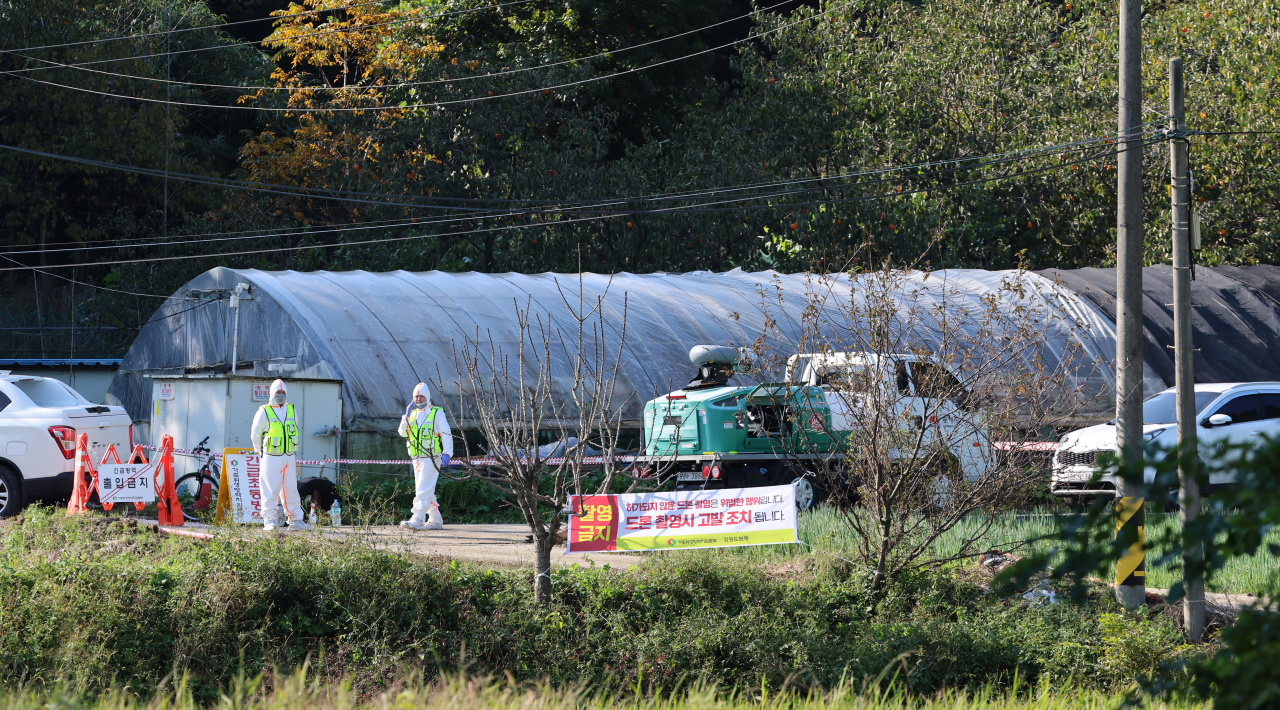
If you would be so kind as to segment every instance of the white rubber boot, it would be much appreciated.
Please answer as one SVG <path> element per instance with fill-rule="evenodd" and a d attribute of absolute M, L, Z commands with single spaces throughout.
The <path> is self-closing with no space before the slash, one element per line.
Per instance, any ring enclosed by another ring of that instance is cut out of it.
<path fill-rule="evenodd" d="M 426 523 L 424 516 L 414 515 L 408 520 L 400 521 L 400 526 L 418 530 L 425 529 L 429 529 Z"/>

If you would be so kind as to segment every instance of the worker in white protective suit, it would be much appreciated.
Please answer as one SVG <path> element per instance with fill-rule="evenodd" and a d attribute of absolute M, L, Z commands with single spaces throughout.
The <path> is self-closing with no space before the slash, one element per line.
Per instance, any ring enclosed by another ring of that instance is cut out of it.
<path fill-rule="evenodd" d="M 449 425 L 442 409 L 431 404 L 430 389 L 423 383 L 419 383 L 413 390 L 411 403 L 401 421 L 398 431 L 399 435 L 408 439 L 407 445 L 414 472 L 415 492 L 411 518 L 399 524 L 414 529 L 438 530 L 444 528 L 435 492 L 440 468 L 447 467 L 453 453 L 453 442 Z"/>
<path fill-rule="evenodd" d="M 307 530 L 311 528 L 304 520 L 297 484 L 296 452 L 298 447 L 299 431 L 294 405 L 286 403 L 286 388 L 283 380 L 277 379 L 270 386 L 268 404 L 260 407 L 252 423 L 251 438 L 254 448 L 261 458 L 259 482 L 264 530 L 273 532 L 279 523 L 277 519 L 277 503 L 283 502 L 290 530 Z"/>

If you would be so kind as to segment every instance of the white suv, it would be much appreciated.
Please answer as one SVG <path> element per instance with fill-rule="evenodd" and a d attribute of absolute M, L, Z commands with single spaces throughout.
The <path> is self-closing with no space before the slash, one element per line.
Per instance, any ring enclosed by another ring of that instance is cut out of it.
<path fill-rule="evenodd" d="M 16 376 L 0 370 L 0 518 L 15 515 L 28 503 L 39 500 L 54 500 L 68 497 L 72 489 L 77 434 L 88 431 L 90 456 L 97 465 L 109 445 L 114 444 L 123 462 L 129 456 L 132 436 L 129 417 L 123 408 L 93 404 L 67 385 L 55 379 L 30 376 Z"/>
<path fill-rule="evenodd" d="M 1264 434 L 1280 439 L 1280 382 L 1199 384 L 1194 387 L 1198 446 L 1203 457 L 1228 445 L 1257 442 Z M 1057 497 L 1086 499 L 1114 496 L 1114 474 L 1105 474 L 1093 482 L 1098 453 L 1116 451 L 1116 434 L 1114 422 L 1070 432 L 1061 438 L 1052 465 L 1051 493 Z M 1171 447 L 1177 443 L 1175 390 L 1171 388 L 1146 399 L 1143 404 L 1144 439 Z M 1234 482 L 1230 473 L 1212 474 L 1205 494 Z M 1154 469 L 1149 467 L 1144 475 L 1148 483 L 1154 479 Z"/>

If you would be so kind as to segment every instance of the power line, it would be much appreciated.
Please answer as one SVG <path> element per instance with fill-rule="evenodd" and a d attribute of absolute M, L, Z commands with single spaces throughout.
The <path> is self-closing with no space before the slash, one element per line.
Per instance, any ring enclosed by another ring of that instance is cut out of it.
<path fill-rule="evenodd" d="M 1215 131 L 1211 132 L 1203 131 L 1188 131 L 1186 135 L 1193 136 L 1232 135 L 1270 134 L 1280 134 L 1280 130 L 1263 130 L 1261 131 Z"/>
<path fill-rule="evenodd" d="M 104 38 L 58 44 L 19 48 L 10 51 L 20 52 L 62 48 L 138 39 L 169 34 L 169 32 L 152 32 L 143 34 Z M 271 21 L 275 16 L 210 25 L 173 29 L 172 33 L 192 32 L 207 29 L 220 29 L 237 25 Z M 372 0 L 374 1 L 319 10 L 306 11 L 292 14 L 291 17 L 342 11 L 348 10 L 369 5 L 381 4 L 393 0 Z M 522 0 L 511 4 L 522 4 L 533 0 Z"/>
<path fill-rule="evenodd" d="M 324 234 L 363 231 L 373 229 L 393 229 L 410 226 L 422 226 L 478 218 L 473 216 L 436 220 L 402 220 L 387 224 L 369 224 L 358 226 L 345 225 L 322 229 L 305 229 L 301 231 L 283 232 L 266 230 L 266 233 L 243 236 L 223 236 L 232 233 L 199 235 L 174 235 L 178 237 L 199 236 L 204 238 L 179 239 L 141 244 L 124 244 L 77 247 L 58 249 L 44 249 L 13 252 L 0 252 L 0 256 L 7 254 L 17 254 L 77 252 L 106 249 L 135 249 L 160 246 L 182 246 L 201 243 L 282 237 L 307 236 Z"/>
<path fill-rule="evenodd" d="M 645 210 L 623 209 L 629 197 L 611 202 L 621 206 L 611 210 L 599 211 L 587 209 L 593 207 L 610 207 L 611 201 L 589 206 L 555 210 L 494 211 L 484 215 L 473 215 L 433 220 L 424 220 L 421 225 L 439 224 L 508 216 L 531 216 L 539 214 L 594 214 L 604 218 L 640 214 L 658 214 L 739 211 L 749 211 L 772 208 L 793 210 L 805 204 L 788 203 L 781 205 L 774 204 L 723 208 L 708 208 L 712 205 L 724 205 L 749 201 L 772 200 L 784 197 L 812 192 L 817 189 L 827 189 L 827 185 L 820 188 L 815 188 L 749 195 L 734 199 L 715 202 L 703 202 L 688 206 L 675 206 L 667 208 Z M 1013 161 L 1014 157 L 1006 157 L 983 164 L 961 168 L 954 168 L 926 173 L 920 173 L 912 177 L 916 178 L 933 176 L 966 170 L 979 169 Z M 330 230 L 313 230 L 291 233 L 271 233 L 256 235 L 249 237 L 231 237 L 222 241 L 281 236 L 305 236 L 309 234 L 334 233 L 341 233 L 340 228 Z M 1005 154 L 1009 156 L 1020 156 L 1016 159 L 1023 160 L 1043 153 L 1050 148 L 1043 148 Z M 836 187 L 861 187 L 888 182 L 895 178 L 884 178 L 870 181 L 861 181 L 853 185 L 840 185 Z M 229 255 L 248 253 L 262 253 L 260 250 L 251 252 L 236 252 L 219 254 L 192 255 L 184 258 L 202 258 L 210 256 Z M 1075 146 L 1090 142 L 1097 142 L 1110 139 L 1103 138 L 1080 141 L 1065 144 L 1067 146 Z M 336 246 L 344 244 L 361 244 L 375 242 L 381 240 L 367 240 L 362 242 L 338 242 L 334 244 L 319 246 Z M 842 198 L 817 201 L 811 204 L 848 201 Z M 94 248 L 135 248 L 139 245 L 119 245 Z M 364 229 L 384 227 L 389 225 L 371 225 L 347 231 L 360 231 Z M 120 166 L 108 163 L 104 166 L 122 170 L 132 170 L 127 166 Z M 174 242 L 165 242 L 157 244 L 140 245 L 141 246 L 162 246 L 175 244 Z M 411 220 L 408 224 L 402 222 L 391 227 L 412 226 L 416 223 Z M 196 240 L 186 240 L 175 243 L 179 246 L 189 244 Z M 545 224 L 535 224 L 531 225 L 516 225 L 521 228 L 539 226 L 548 226 Z M 99 265 L 118 262 L 96 262 L 82 265 Z M 389 203 L 358 201 L 367 204 L 386 205 Z M 468 234 L 490 230 L 474 230 L 455 234 Z M 966 184 L 974 184 L 987 181 L 979 179 Z M 713 189 L 703 194 L 715 194 Z M 53 154 L 44 154 L 50 157 L 60 157 Z M 903 194 L 901 191 L 887 194 Z M 874 173 L 879 173 L 885 171 L 868 171 Z M 8 259 L 14 263 L 21 263 L 14 260 Z M 309 195 L 295 195 L 299 196 L 309 197 Z M 412 207 L 417 205 L 400 205 Z M 157 259 L 146 259 L 151 262 Z M 261 251 L 277 251 L 278 249 Z"/>
<path fill-rule="evenodd" d="M 301 108 L 214 104 L 203 104 L 191 102 L 176 102 L 144 97 L 93 90 L 42 80 L 8 71 L 0 72 L 32 82 L 64 89 L 119 99 L 186 107 L 260 111 L 276 113 L 310 113 L 403 110 L 422 108 L 436 108 L 460 104 L 545 93 L 627 75 L 710 53 L 779 32 L 790 27 L 812 21 L 817 18 L 855 4 L 859 0 L 850 0 L 843 4 L 831 7 L 812 16 L 781 25 L 769 30 L 711 48 L 633 68 L 599 76 L 506 93 L 444 101 L 358 107 Z M 61 67 L 71 67 L 58 63 L 52 63 Z"/>
<path fill-rule="evenodd" d="M 174 55 L 248 46 L 258 46 L 266 42 L 243 41 L 219 45 L 116 58 L 104 59 L 65 65 L 34 57 L 30 57 L 18 52 L 39 50 L 46 47 L 26 48 L 0 51 L 27 59 L 32 59 L 69 68 L 80 68 L 92 65 L 162 57 L 170 57 Z M 370 23 L 356 27 L 322 30 L 293 36 L 300 38 L 329 34 L 339 34 L 374 27 L 433 19 L 517 5 L 526 4 L 534 0 L 516 0 L 511 2 L 425 16 L 404 17 L 377 23 Z M 119 41 L 138 37 L 159 36 L 167 34 L 163 31 L 141 35 L 87 41 L 80 44 L 104 41 Z M 345 8 L 336 8 L 332 9 L 298 14 L 311 14 L 315 12 L 330 12 Z M 17 72 L 38 71 L 41 67 L 16 70 Z M 273 17 L 269 17 L 245 22 L 255 22 L 270 21 Z M 285 15 L 276 17 L 280 19 L 295 16 Z M 364 3 L 364 5 L 377 3 Z M 147 77 L 135 77 L 143 79 Z M 349 6 L 358 7 L 363 5 Z"/>
<path fill-rule="evenodd" d="M 72 249 L 48 249 L 36 244 L 22 245 L 9 245 L 18 248 L 0 254 L 25 254 L 64 251 L 72 251 L 94 247 L 84 246 L 106 242 L 111 242 L 122 248 L 147 246 L 161 246 L 169 244 L 181 244 L 187 242 L 167 241 L 155 236 L 107 239 L 97 239 L 78 241 L 45 242 L 45 245 L 58 247 L 71 245 Z M 359 222 L 330 223 L 315 225 L 303 225 L 296 227 L 274 227 L 235 231 L 225 231 L 206 233 L 178 234 L 172 235 L 174 239 L 193 240 L 202 237 L 219 237 L 237 234 L 257 236 L 261 233 L 272 233 L 283 228 L 296 228 L 305 231 L 313 227 L 324 228 L 333 228 L 351 226 L 374 226 L 383 225 L 393 227 L 402 220 L 393 219 Z"/>
<path fill-rule="evenodd" d="M 428 235 L 418 235 L 326 244 L 309 245 L 209 254 L 149 258 L 62 265 L 50 268 L 82 267 L 137 263 L 180 261 L 202 258 L 216 258 L 343 247 L 399 242 L 421 239 L 499 232 L 521 229 L 558 226 L 600 220 L 628 214 L 620 211 L 614 214 L 565 219 L 542 223 L 511 225 Z M 889 197 L 899 197 L 927 192 L 981 184 L 1019 177 L 1024 177 L 1064 168 L 1097 159 L 1102 155 L 1115 155 L 1130 150 L 1138 150 L 1163 141 L 1156 139 L 1141 142 L 1137 145 L 1088 156 L 1075 160 L 1028 171 L 937 186 L 931 186 L 895 192 L 790 204 L 789 208 L 864 201 Z M 710 212 L 739 211 L 773 208 L 772 204 L 764 206 L 738 207 L 699 211 Z M 673 207 L 659 212 L 672 213 L 689 211 L 685 208 Z M 0 272 L 20 270 L 20 268 L 0 268 Z"/>
<path fill-rule="evenodd" d="M 153 298 L 167 299 L 171 296 L 164 296 L 119 290 L 78 281 L 31 266 L 22 265 L 19 261 L 0 254 L 0 257 L 20 266 L 24 270 L 28 269 L 34 272 L 53 277 L 58 278 L 71 283 L 96 289 L 129 295 Z M 5 269 L 8 270 L 19 270 L 17 269 Z"/>
<path fill-rule="evenodd" d="M 138 326 L 138 330 L 149 324 L 174 317 L 220 301 L 220 299 L 211 299 L 209 300 L 203 301 L 192 307 L 164 316 L 158 318 L 154 318 L 147 321 Z"/>
<path fill-rule="evenodd" d="M 729 23 L 739 21 L 796 1 L 792 0 L 782 0 L 775 4 L 699 28 L 634 45 L 599 52 L 595 54 L 529 67 L 444 79 L 384 84 L 369 84 L 334 87 L 306 86 L 261 86 L 229 85 L 162 79 L 86 68 L 86 63 L 64 64 L 34 57 L 27 57 L 51 65 L 57 68 L 68 68 L 108 76 L 156 83 L 179 84 L 184 86 L 213 89 L 282 91 L 321 91 L 382 90 L 469 81 L 521 73 L 583 62 L 598 58 L 617 54 L 699 33 Z M 341 31 L 352 31 L 387 23 L 375 23 L 356 28 L 345 28 Z M 309 36 L 304 34 L 288 38 L 293 39 Z M 139 57 L 144 58 L 164 55 L 158 54 Z M 37 69 L 24 69 L 23 71 L 33 71 Z"/>
<path fill-rule="evenodd" d="M 300 187 L 162 171 L 64 155 L 0 144 L 1 149 L 42 157 L 155 177 L 165 176 L 194 183 L 294 197 L 300 197 L 415 209 L 463 209 L 449 205 L 427 204 L 341 197 L 348 195 L 359 197 L 398 200 L 414 199 L 414 196 L 323 188 Z M 1011 161 L 1112 140 L 1110 135 L 1032 149 L 1026 149 L 987 156 L 978 156 L 841 174 L 840 178 L 876 175 L 982 160 L 988 162 L 916 174 L 916 178 L 987 167 Z M 664 201 L 697 198 L 752 188 L 732 186 L 684 193 L 608 198 L 598 198 L 591 207 L 621 207 L 635 201 Z M 537 200 L 500 201 L 477 198 L 442 198 L 474 203 L 509 202 L 526 206 L 501 210 L 490 208 L 465 208 L 478 213 L 477 217 L 532 214 L 564 211 L 539 209 Z M 817 181 L 829 181 L 836 178 L 830 176 L 819 178 L 804 178 L 763 184 L 768 187 L 802 185 Z M 847 185 L 823 185 L 805 190 L 747 196 L 742 199 L 764 199 L 820 189 L 834 189 Z M 561 205 L 579 212 L 583 211 L 584 201 L 549 201 L 541 204 L 554 206 Z M 872 182 L 886 182 L 894 178 L 886 178 Z M 632 209 L 628 213 L 641 213 L 645 211 Z"/>

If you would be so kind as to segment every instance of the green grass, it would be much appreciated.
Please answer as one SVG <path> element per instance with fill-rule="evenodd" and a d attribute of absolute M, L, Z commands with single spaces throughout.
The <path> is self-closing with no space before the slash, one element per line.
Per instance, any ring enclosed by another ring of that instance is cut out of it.
<path fill-rule="evenodd" d="M 214 703 L 200 702 L 179 679 L 177 687 L 150 694 L 148 701 L 127 692 L 113 692 L 92 699 L 68 688 L 7 690 L 0 697 L 0 710 L 210 710 L 697 710 L 1119 710 L 1126 705 L 1126 696 L 1043 686 L 1018 692 L 983 690 L 971 693 L 950 691 L 924 698 L 887 691 L 872 691 L 846 684 L 825 692 L 761 692 L 759 688 L 731 691 L 702 684 L 666 693 L 645 694 L 597 692 L 584 686 L 555 688 L 544 684 L 521 684 L 455 676 L 427 685 L 418 676 L 395 681 L 386 692 L 360 696 L 349 684 L 325 685 L 313 682 L 303 671 L 277 678 L 234 682 Z M 1155 710 L 1208 708 L 1203 704 L 1158 702 L 1143 706 Z"/>
<path fill-rule="evenodd" d="M 856 560 L 853 532 L 835 509 L 824 507 L 799 517 L 800 537 L 807 545 L 792 545 L 731 548 L 703 553 L 709 556 L 742 556 L 762 562 L 784 562 L 814 550 L 851 560 Z M 1056 531 L 1056 520 L 1049 511 L 1035 511 L 1028 513 L 1010 513 L 999 516 L 982 539 L 979 551 L 993 548 L 1023 554 L 1047 549 L 1053 546 L 1053 541 L 1044 541 Z M 1261 595 L 1264 589 L 1273 584 L 1280 569 L 1280 559 L 1268 552 L 1264 544 L 1253 557 L 1232 559 L 1207 585 L 1209 591 L 1229 593 Z M 1181 562 L 1176 560 L 1160 567 L 1154 563 L 1166 550 L 1157 547 L 1148 552 L 1147 577 L 1149 587 L 1167 589 L 1181 578 Z M 934 544 L 933 552 L 941 557 L 957 554 L 962 541 L 973 535 L 982 522 L 976 514 L 949 531 Z M 1148 539 L 1156 539 L 1164 532 L 1178 525 L 1178 514 L 1147 511 Z M 1272 530 L 1265 541 L 1280 545 L 1280 530 Z M 1110 576 L 1106 570 L 1098 570 L 1098 576 L 1105 579 Z M 956 564 L 974 566 L 973 560 Z"/>
<path fill-rule="evenodd" d="M 624 574 L 600 569 L 560 569 L 552 573 L 554 603 L 544 608 L 531 603 L 531 569 L 494 569 L 374 550 L 355 538 L 332 542 L 316 534 L 241 537 L 222 534 L 209 541 L 166 535 L 122 520 L 36 508 L 0 524 L 0 678 L 8 689 L 28 682 L 54 688 L 63 682 L 97 695 L 123 687 L 147 697 L 161 679 L 184 677 L 203 702 L 216 702 L 235 677 L 312 662 L 315 677 L 332 684 L 349 678 L 360 694 L 379 693 L 409 670 L 432 678 L 462 672 L 612 692 L 653 693 L 698 681 L 728 688 L 823 690 L 875 678 L 885 667 L 906 667 L 898 685 L 922 698 L 949 689 L 1010 691 L 1019 683 L 1046 683 L 1105 693 L 1128 690 L 1137 678 L 1194 653 L 1157 610 L 1123 617 L 1113 597 L 1098 591 L 1085 603 L 1030 606 L 1018 598 L 1001 599 L 951 575 L 908 574 L 879 591 L 827 556 L 812 554 L 780 571 L 746 555 L 658 555 Z"/>

